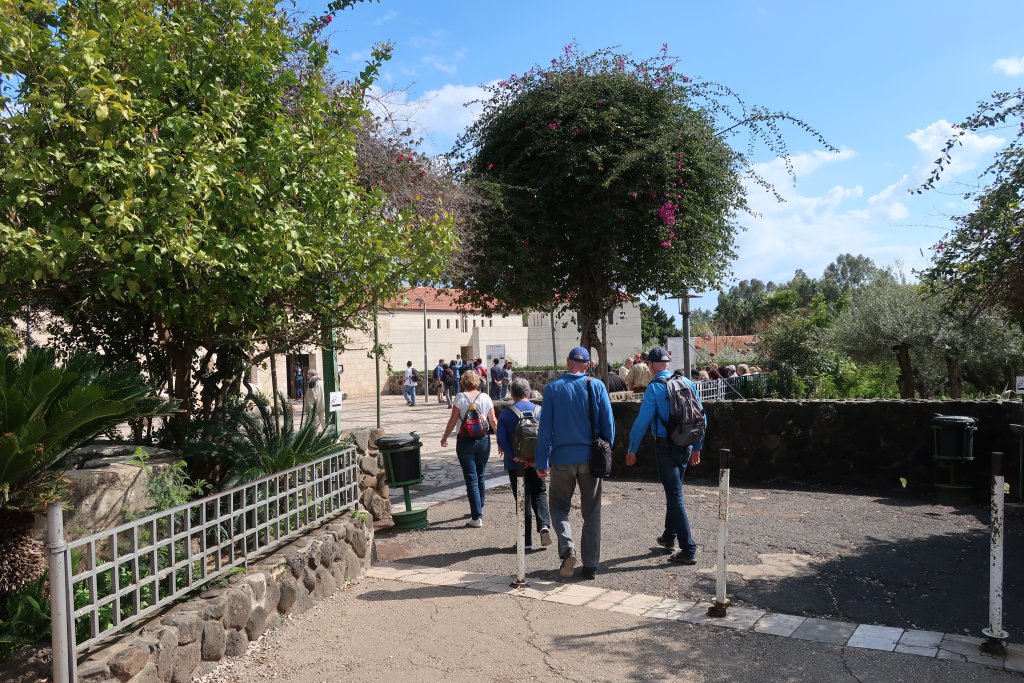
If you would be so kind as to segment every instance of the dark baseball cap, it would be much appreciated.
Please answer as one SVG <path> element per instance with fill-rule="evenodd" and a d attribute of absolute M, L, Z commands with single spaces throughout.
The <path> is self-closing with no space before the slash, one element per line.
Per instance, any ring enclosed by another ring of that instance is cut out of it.
<path fill-rule="evenodd" d="M 670 354 L 664 349 L 660 347 L 656 347 L 648 353 L 648 360 L 651 362 L 670 362 Z"/>

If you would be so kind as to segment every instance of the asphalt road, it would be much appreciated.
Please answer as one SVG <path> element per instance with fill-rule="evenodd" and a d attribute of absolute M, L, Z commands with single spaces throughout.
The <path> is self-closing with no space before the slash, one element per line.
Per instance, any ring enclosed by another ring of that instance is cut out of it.
<path fill-rule="evenodd" d="M 988 623 L 988 511 L 986 507 L 935 505 L 894 492 L 744 487 L 731 490 L 728 595 L 735 604 L 790 614 L 976 636 Z M 594 586 L 673 598 L 708 599 L 716 592 L 714 571 L 718 532 L 718 489 L 709 482 L 688 483 L 685 488 L 686 502 L 699 549 L 696 567 L 672 566 L 652 540 L 660 533 L 664 512 L 663 491 L 658 483 L 605 480 L 602 511 L 602 562 Z M 507 487 L 488 493 L 484 529 L 465 528 L 469 508 L 464 498 L 429 509 L 430 528 L 417 531 L 377 533 L 378 559 L 494 574 L 515 573 L 513 499 Z M 1015 643 L 1024 637 L 1024 600 L 1021 516 L 1011 513 L 1007 516 L 1003 623 Z M 557 552 L 553 547 L 527 555 L 527 577 L 556 580 Z M 576 508 L 571 518 L 578 543 L 581 519 Z"/>

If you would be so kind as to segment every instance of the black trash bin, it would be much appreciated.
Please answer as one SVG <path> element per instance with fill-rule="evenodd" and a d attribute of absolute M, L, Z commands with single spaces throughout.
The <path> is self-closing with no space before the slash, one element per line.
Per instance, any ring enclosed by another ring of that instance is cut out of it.
<path fill-rule="evenodd" d="M 389 486 L 398 486 L 418 484 L 423 480 L 421 465 L 421 443 L 419 435 L 414 432 L 406 434 L 401 434 L 382 436 L 377 442 L 377 446 L 384 457 L 386 473 Z"/>
<path fill-rule="evenodd" d="M 962 464 L 973 460 L 973 437 L 976 430 L 976 419 L 968 416 L 956 416 L 934 415 L 932 421 L 934 437 L 934 458 L 936 465 L 935 494 L 937 502 L 950 503 L 969 502 L 971 485 L 962 483 L 963 473 L 960 471 Z"/>
<path fill-rule="evenodd" d="M 428 525 L 426 508 L 413 508 L 409 490 L 410 486 L 421 483 L 423 479 L 421 464 L 421 443 L 418 433 L 412 432 L 407 434 L 400 434 L 384 436 L 378 439 L 376 444 L 384 459 L 385 469 L 388 486 L 402 487 L 406 510 L 392 513 L 396 529 L 411 529 L 422 528 Z"/>

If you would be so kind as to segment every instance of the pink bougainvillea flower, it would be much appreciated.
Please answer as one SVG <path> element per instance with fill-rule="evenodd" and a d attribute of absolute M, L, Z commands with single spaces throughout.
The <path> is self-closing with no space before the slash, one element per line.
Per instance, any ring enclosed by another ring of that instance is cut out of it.
<path fill-rule="evenodd" d="M 553 122 L 547 124 L 547 128 L 551 130 L 554 130 L 558 128 L 558 124 Z"/>
<path fill-rule="evenodd" d="M 488 163 L 487 168 L 487 170 L 490 170 L 494 168 L 494 164 L 492 163 Z"/>
<path fill-rule="evenodd" d="M 664 248 L 670 248 L 671 246 L 671 242 L 667 241 L 663 241 L 660 246 Z"/>

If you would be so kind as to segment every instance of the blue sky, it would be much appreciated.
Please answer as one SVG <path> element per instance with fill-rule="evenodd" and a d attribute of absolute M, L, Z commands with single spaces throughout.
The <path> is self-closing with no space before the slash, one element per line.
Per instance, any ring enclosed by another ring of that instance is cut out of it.
<path fill-rule="evenodd" d="M 968 209 L 959 198 L 1014 130 L 968 137 L 939 189 L 919 196 L 907 192 L 928 175 L 952 124 L 966 117 L 990 92 L 1014 89 L 1024 81 L 1024 1 L 961 2 L 902 0 L 823 3 L 784 1 L 673 2 L 533 1 L 516 2 L 384 0 L 378 4 L 364 4 L 337 16 L 328 35 L 336 54 L 334 66 L 341 74 L 359 72 L 373 43 L 393 42 L 395 58 L 385 66 L 380 83 L 393 109 L 410 117 L 430 152 L 445 152 L 476 111 L 462 105 L 480 95 L 479 86 L 547 62 L 575 39 L 583 52 L 614 45 L 638 58 L 653 56 L 665 42 L 687 76 L 728 84 L 748 102 L 786 111 L 818 128 L 842 153 L 829 155 L 796 128 L 785 134 L 798 171 L 795 185 L 764 148 L 757 157 L 760 171 L 775 182 L 787 201 L 780 205 L 752 186 L 747 197 L 760 216 L 743 216 L 737 251 L 726 286 L 740 279 L 787 281 L 799 267 L 815 278 L 841 253 L 865 254 L 882 266 L 901 261 L 906 272 L 927 264 L 931 248 L 949 228 L 949 216 Z M 304 0 L 301 6 L 320 11 L 326 3 Z M 709 293 L 697 305 L 712 307 L 716 295 Z"/>

